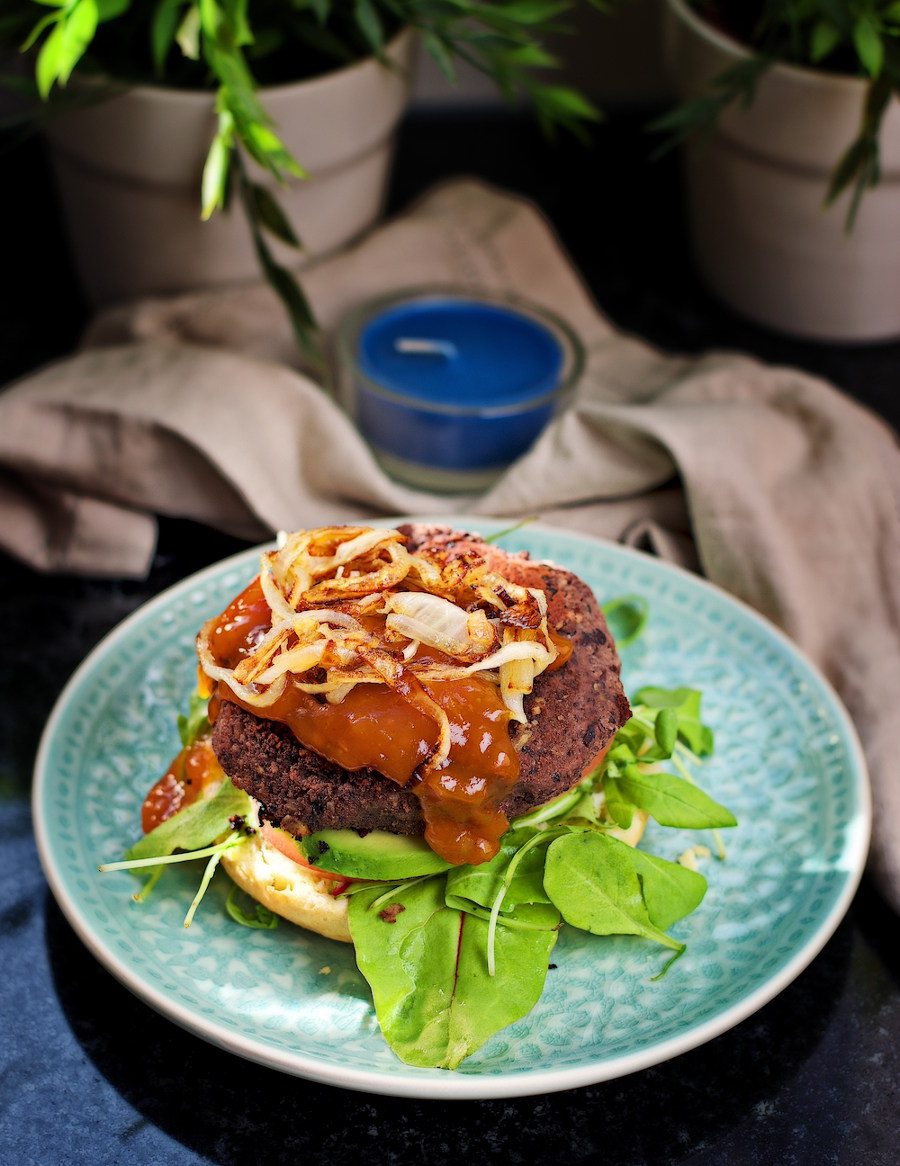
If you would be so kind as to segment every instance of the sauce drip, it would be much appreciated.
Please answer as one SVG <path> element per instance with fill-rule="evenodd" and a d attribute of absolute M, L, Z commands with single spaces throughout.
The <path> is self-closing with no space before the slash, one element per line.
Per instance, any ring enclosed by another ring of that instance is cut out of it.
<path fill-rule="evenodd" d="M 171 762 L 165 774 L 156 782 L 147 795 L 142 805 L 141 822 L 144 833 L 148 833 L 181 809 L 197 800 L 209 784 L 221 782 L 225 776 L 213 751 L 209 736 L 196 739 L 190 746 L 182 749 Z"/>

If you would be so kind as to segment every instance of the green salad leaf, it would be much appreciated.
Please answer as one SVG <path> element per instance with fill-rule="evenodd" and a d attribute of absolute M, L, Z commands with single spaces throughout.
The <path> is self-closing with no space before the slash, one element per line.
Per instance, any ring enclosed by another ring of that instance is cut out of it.
<path fill-rule="evenodd" d="M 637 641 L 643 633 L 649 617 L 649 605 L 644 597 L 630 594 L 614 598 L 602 605 L 602 610 L 617 646 L 620 650 L 629 646 Z"/>
<path fill-rule="evenodd" d="M 203 798 L 184 807 L 136 842 L 125 854 L 125 860 L 148 859 L 171 855 L 175 850 L 196 851 L 209 846 L 232 829 L 231 818 L 245 818 L 253 812 L 250 796 L 226 779 L 211 797 Z"/>
<path fill-rule="evenodd" d="M 642 889 L 642 882 L 632 858 L 632 848 L 612 838 L 593 832 L 573 832 L 554 839 L 547 852 L 544 884 L 547 892 L 567 923 L 597 935 L 636 935 L 651 939 L 669 948 L 683 949 L 684 945 L 673 939 L 652 923 Z"/>
<path fill-rule="evenodd" d="M 629 764 L 614 781 L 617 796 L 625 802 L 648 812 L 661 826 L 696 829 L 736 826 L 737 822 L 733 814 L 689 781 L 666 772 L 649 771 L 636 764 Z"/>
<path fill-rule="evenodd" d="M 638 849 L 625 846 L 628 858 L 639 878 L 645 907 L 651 923 L 661 930 L 666 931 L 683 918 L 692 913 L 701 904 L 707 889 L 707 880 L 701 873 Z M 605 841 L 616 848 L 626 845 L 613 838 L 606 837 Z"/>
<path fill-rule="evenodd" d="M 713 753 L 714 735 L 702 719 L 699 690 L 645 686 L 634 695 L 632 718 L 617 732 L 601 763 L 576 787 L 511 823 L 491 861 L 385 882 L 354 877 L 343 889 L 358 968 L 369 984 L 382 1034 L 397 1056 L 410 1065 L 454 1069 L 497 1032 L 525 1016 L 539 1000 L 560 927 L 564 923 L 599 936 L 626 935 L 645 939 L 674 952 L 656 980 L 687 947 L 667 932 L 701 905 L 708 883 L 698 871 L 627 845 L 616 833 L 651 815 L 660 826 L 711 830 L 737 825 L 733 813 L 698 787 L 692 771 Z M 246 843 L 253 801 L 227 778 L 213 795 L 183 808 L 133 845 L 123 861 L 100 868 L 152 872 L 138 898 L 144 897 L 168 864 L 202 858 L 207 860 L 200 886 L 184 921 L 188 926 L 225 850 Z M 267 931 L 277 926 L 277 917 L 234 885 L 225 903 L 228 916 L 244 927 Z M 186 747 L 209 731 L 206 701 L 194 696 L 187 714 L 179 718 L 179 732 Z M 635 639 L 646 623 L 646 604 L 626 595 L 608 605 L 614 618 L 627 621 Z"/>
<path fill-rule="evenodd" d="M 396 887 L 387 898 L 379 888 L 368 888 L 349 899 L 349 919 L 358 965 L 371 988 L 380 1028 L 390 1047 L 406 1064 L 453 1069 L 498 1031 L 528 1014 L 540 998 L 559 924 L 559 913 L 547 903 L 518 907 L 527 928 L 501 926 L 496 930 L 497 966 L 494 976 L 489 974 L 486 955 L 488 923 L 474 914 L 446 906 L 447 875 L 438 875 Z"/>
<path fill-rule="evenodd" d="M 533 832 L 526 835 L 510 832 L 502 839 L 500 852 L 490 861 L 477 866 L 462 866 L 451 869 L 447 874 L 446 902 L 448 906 L 481 915 L 486 908 L 489 912 L 503 887 L 514 856 L 523 848 L 523 844 Z M 501 909 L 508 915 L 520 904 L 550 903 L 543 884 L 544 855 L 538 847 L 532 847 L 517 864 L 505 892 Z"/>
<path fill-rule="evenodd" d="M 279 917 L 263 905 L 244 892 L 235 883 L 232 887 L 226 900 L 226 910 L 229 917 L 237 923 L 251 929 L 273 930 L 278 927 Z"/>
<path fill-rule="evenodd" d="M 702 723 L 700 714 L 701 694 L 698 690 L 683 688 L 669 690 L 648 685 L 634 693 L 633 703 L 639 711 L 655 720 L 668 709 L 667 715 L 677 715 L 677 736 L 697 757 L 707 757 L 713 753 L 714 741 L 712 730 Z"/>
<path fill-rule="evenodd" d="M 180 714 L 177 719 L 177 725 L 179 734 L 183 747 L 187 748 L 199 738 L 209 733 L 210 725 L 208 718 L 208 698 L 202 697 L 195 692 L 190 698 L 188 715 Z"/>
<path fill-rule="evenodd" d="M 185 806 L 140 839 L 126 851 L 123 861 L 105 864 L 99 868 L 101 872 L 127 869 L 139 877 L 146 871 L 150 872 L 141 890 L 134 897 L 137 902 L 145 900 L 170 864 L 204 858 L 209 860 L 198 894 L 192 903 L 185 920 L 188 927 L 214 873 L 222 852 L 245 841 L 247 836 L 236 829 L 236 824 L 252 813 L 252 801 L 245 792 L 234 787 L 227 777 L 214 794 Z"/>

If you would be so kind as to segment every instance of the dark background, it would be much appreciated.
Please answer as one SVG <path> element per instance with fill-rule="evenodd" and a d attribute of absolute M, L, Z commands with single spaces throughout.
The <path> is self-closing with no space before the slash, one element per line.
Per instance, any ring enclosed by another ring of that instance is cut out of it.
<path fill-rule="evenodd" d="M 897 1161 L 900 1000 L 896 918 L 866 879 L 837 933 L 812 965 L 778 998 L 738 1027 L 690 1054 L 618 1081 L 544 1097 L 477 1103 L 412 1102 L 347 1093 L 284 1076 L 220 1052 L 158 1017 L 111 978 L 81 946 L 48 893 L 36 860 L 27 803 L 31 766 L 42 725 L 69 674 L 101 636 L 146 599 L 189 573 L 241 547 L 238 541 L 189 523 L 166 519 L 150 577 L 142 582 L 41 576 L 0 555 L 0 623 L 4 640 L 0 702 L 0 797 L 4 856 L 0 879 L 0 1161 L 15 1163 L 321 1162 L 604 1161 L 619 1164 L 694 1163 L 887 1165 Z M 711 299 L 699 283 L 689 260 L 675 159 L 652 164 L 640 114 L 618 115 L 597 130 L 591 150 L 570 141 L 546 143 L 525 116 L 474 111 L 410 116 L 402 129 L 388 209 L 398 210 L 438 179 L 466 172 L 534 198 L 553 224 L 604 312 L 618 325 L 675 352 L 731 347 L 823 375 L 896 425 L 900 422 L 900 344 L 839 347 L 788 340 L 745 324 Z M 0 290 L 0 385 L 73 348 L 88 315 L 70 266 L 41 147 L 33 140 L 0 154 L 0 221 L 4 225 Z"/>

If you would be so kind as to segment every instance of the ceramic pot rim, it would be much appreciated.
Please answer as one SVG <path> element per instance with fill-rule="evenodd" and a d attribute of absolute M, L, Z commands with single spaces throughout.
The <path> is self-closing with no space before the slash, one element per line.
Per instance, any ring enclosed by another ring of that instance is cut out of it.
<path fill-rule="evenodd" d="M 668 5 L 676 17 L 700 38 L 724 54 L 734 58 L 747 59 L 754 55 L 747 47 L 709 23 L 685 0 L 667 0 Z M 799 84 L 818 87 L 827 86 L 847 92 L 862 94 L 868 83 L 866 78 L 844 73 L 836 73 L 816 68 L 798 65 L 778 60 L 772 65 L 771 70 Z"/>
<path fill-rule="evenodd" d="M 258 92 L 268 101 L 282 97 L 287 97 L 297 90 L 310 93 L 341 83 L 352 76 L 372 69 L 385 67 L 371 54 L 349 64 L 326 71 L 313 77 L 277 85 L 259 87 Z M 132 84 L 111 77 L 104 80 L 113 90 L 110 96 L 130 96 L 157 102 L 208 106 L 215 100 L 214 91 L 144 83 Z M 385 55 L 394 59 L 402 56 L 407 44 L 414 35 L 414 29 L 404 25 L 385 46 Z M 100 77 L 80 76 L 79 81 L 83 84 L 100 83 Z"/>

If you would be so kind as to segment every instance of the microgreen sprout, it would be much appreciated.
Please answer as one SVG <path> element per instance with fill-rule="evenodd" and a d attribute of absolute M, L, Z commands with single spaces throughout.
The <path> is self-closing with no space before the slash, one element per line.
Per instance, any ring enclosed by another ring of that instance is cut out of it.
<path fill-rule="evenodd" d="M 397 894 L 404 892 L 420 883 L 436 876 L 430 875 L 426 875 L 418 878 L 407 880 L 398 880 L 383 894 L 374 900 L 369 906 L 369 910 L 374 910 L 380 907 L 382 903 L 386 903 Z"/>
<path fill-rule="evenodd" d="M 536 515 L 532 515 L 523 518 L 514 524 L 490 535 L 482 539 L 486 543 L 494 543 L 508 535 L 511 534 L 536 521 L 540 517 Z"/>
<path fill-rule="evenodd" d="M 548 843 L 558 835 L 553 831 L 544 831 L 535 834 L 518 849 L 511 859 L 491 907 L 487 939 L 487 965 L 489 975 L 493 977 L 496 971 L 495 949 L 496 933 L 500 911 L 513 880 L 516 870 L 528 851 L 541 844 Z"/>
<path fill-rule="evenodd" d="M 214 856 L 235 846 L 246 842 L 247 838 L 235 833 L 227 839 L 219 843 L 202 849 L 144 858 L 125 860 L 104 864 L 98 867 L 99 872 L 104 873 L 123 870 L 131 871 L 174 864 Z"/>
<path fill-rule="evenodd" d="M 246 839 L 235 832 L 216 847 L 210 857 L 206 867 L 198 890 L 191 903 L 183 923 L 184 928 L 189 928 L 193 920 L 195 913 L 207 890 L 223 853 L 235 845 L 246 841 Z"/>

